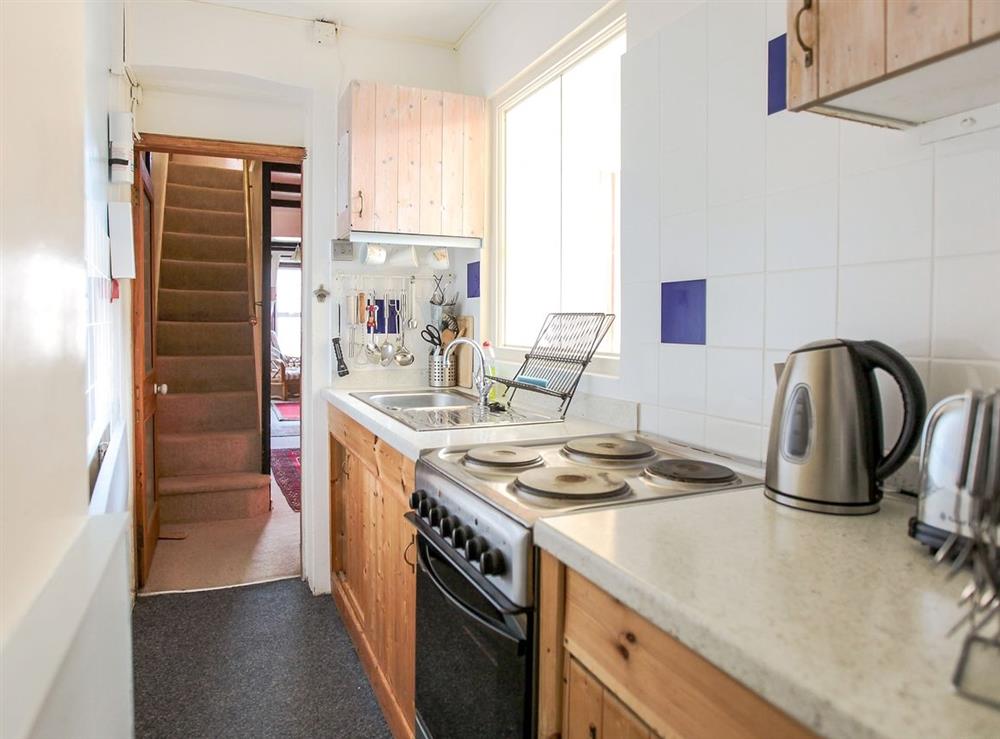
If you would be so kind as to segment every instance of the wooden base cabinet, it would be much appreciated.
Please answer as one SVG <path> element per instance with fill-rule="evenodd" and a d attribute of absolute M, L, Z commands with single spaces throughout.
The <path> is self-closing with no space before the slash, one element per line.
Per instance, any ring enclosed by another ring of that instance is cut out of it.
<path fill-rule="evenodd" d="M 577 573 L 543 552 L 540 560 L 539 633 L 539 739 L 647 739 L 653 737 L 712 739 L 721 737 L 806 739 L 816 737 L 811 731 Z"/>
<path fill-rule="evenodd" d="M 414 725 L 414 664 L 415 568 L 414 533 L 403 517 L 409 508 L 408 496 L 414 485 L 414 463 L 343 413 L 329 407 L 332 581 L 333 597 L 348 629 L 390 728 L 396 737 L 413 737 Z"/>

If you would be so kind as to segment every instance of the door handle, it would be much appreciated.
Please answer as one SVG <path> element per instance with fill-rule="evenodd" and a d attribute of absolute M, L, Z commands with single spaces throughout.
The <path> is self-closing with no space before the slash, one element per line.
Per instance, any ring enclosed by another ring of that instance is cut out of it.
<path fill-rule="evenodd" d="M 159 395 L 166 395 L 168 392 L 168 385 L 164 383 L 165 384 L 153 384 L 153 390 L 154 394 Z"/>
<path fill-rule="evenodd" d="M 796 39 L 804 54 L 804 67 L 809 68 L 813 62 L 813 48 L 805 44 L 801 32 L 801 16 L 808 10 L 812 10 L 812 0 L 802 0 L 802 5 L 795 16 L 794 24 Z"/>

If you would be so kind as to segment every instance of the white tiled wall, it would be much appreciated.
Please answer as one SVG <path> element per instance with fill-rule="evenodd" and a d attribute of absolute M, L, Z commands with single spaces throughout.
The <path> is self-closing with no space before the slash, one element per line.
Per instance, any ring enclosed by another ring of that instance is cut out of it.
<path fill-rule="evenodd" d="M 886 341 L 908 356 L 925 382 L 930 402 L 969 386 L 1000 384 L 1000 129 L 922 147 L 914 135 L 806 114 L 766 114 L 766 42 L 784 31 L 784 0 L 693 3 L 685 13 L 651 14 L 646 4 L 629 4 L 629 19 L 644 17 L 642 33 L 630 34 L 630 48 L 623 65 L 623 373 L 627 390 L 641 403 L 641 428 L 753 458 L 763 458 L 775 387 L 773 365 L 802 343 L 832 336 Z M 707 346 L 659 344 L 659 282 L 706 278 L 707 282 Z M 890 383 L 882 383 L 889 435 L 898 427 L 899 407 Z M 650 18 L 661 21 L 659 31 L 650 29 Z"/>

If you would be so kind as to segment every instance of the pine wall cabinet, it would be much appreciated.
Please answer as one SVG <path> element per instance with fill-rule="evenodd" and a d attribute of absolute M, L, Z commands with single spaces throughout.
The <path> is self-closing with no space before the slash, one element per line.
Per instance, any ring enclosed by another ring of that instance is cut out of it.
<path fill-rule="evenodd" d="M 337 229 L 339 238 L 348 238 L 351 232 L 366 232 L 483 238 L 484 225 L 486 172 L 486 106 L 483 98 L 453 93 L 372 82 L 351 81 L 340 103 L 338 141 L 338 182 Z"/>
<path fill-rule="evenodd" d="M 787 0 L 787 105 L 790 110 L 805 110 L 899 127 L 919 124 L 1000 102 L 1000 0 Z"/>

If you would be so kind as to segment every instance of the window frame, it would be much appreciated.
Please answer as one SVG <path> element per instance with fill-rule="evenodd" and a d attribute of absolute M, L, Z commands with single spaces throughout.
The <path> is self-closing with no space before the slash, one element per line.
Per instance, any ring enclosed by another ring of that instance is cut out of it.
<path fill-rule="evenodd" d="M 505 263 L 505 156 L 506 152 L 505 129 L 505 116 L 510 109 L 555 79 L 626 30 L 626 15 L 621 3 L 615 2 L 597 13 L 548 52 L 505 85 L 488 100 L 492 133 L 491 221 L 493 225 L 488 258 L 482 260 L 489 272 L 480 278 L 492 288 L 489 300 L 484 302 L 481 320 L 485 337 L 496 336 L 495 351 L 498 361 L 520 363 L 529 347 L 511 346 L 503 342 L 504 329 Z M 586 374 L 618 376 L 621 352 L 620 345 L 618 354 L 596 353 Z"/>

